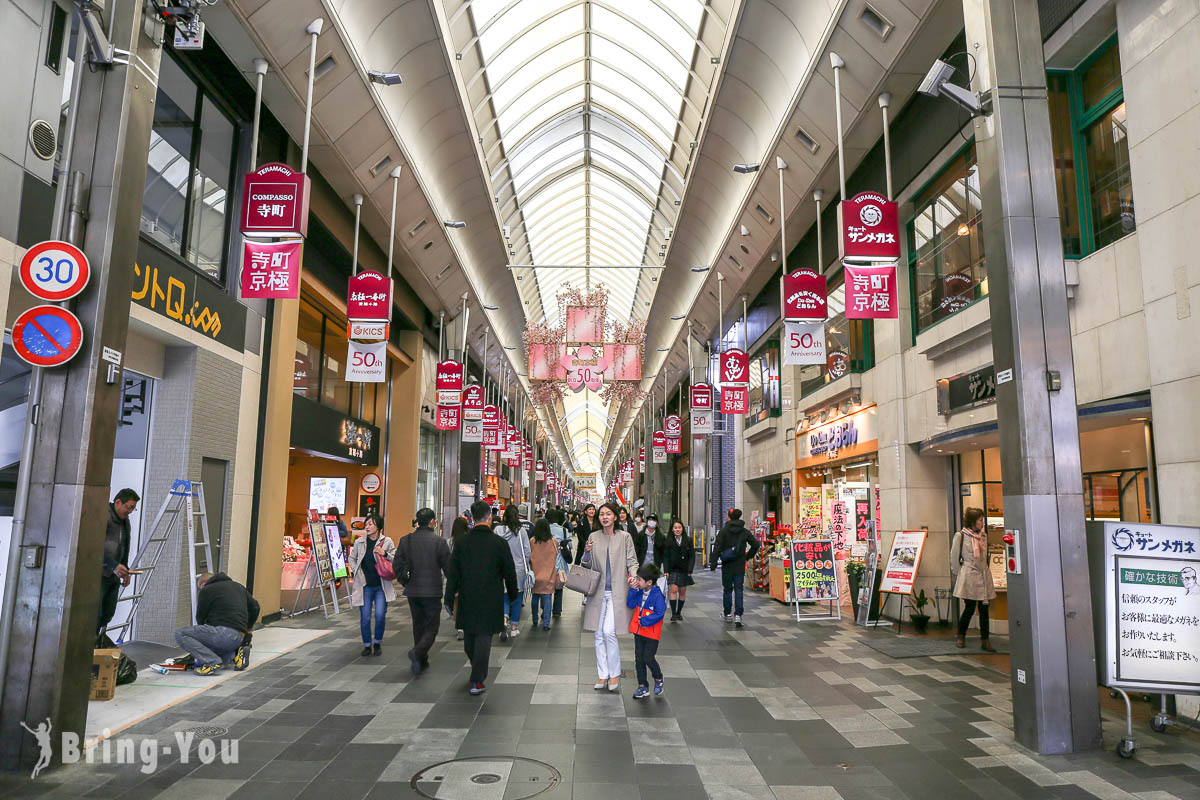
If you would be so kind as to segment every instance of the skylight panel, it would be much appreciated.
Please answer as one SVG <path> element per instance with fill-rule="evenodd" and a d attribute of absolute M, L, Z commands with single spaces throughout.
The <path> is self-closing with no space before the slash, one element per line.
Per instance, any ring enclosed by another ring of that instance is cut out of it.
<path fill-rule="evenodd" d="M 495 103 L 496 113 L 507 120 L 511 126 L 513 120 L 519 119 L 532 112 L 545 101 L 549 101 L 555 95 L 566 90 L 573 85 L 583 82 L 585 75 L 584 63 L 580 62 L 565 67 L 536 82 L 514 98 L 505 106 Z"/>
<path fill-rule="evenodd" d="M 598 85 L 592 85 L 592 100 L 613 114 L 624 118 L 650 140 L 664 150 L 669 150 L 674 139 L 675 122 L 671 121 L 667 128 L 656 121 L 661 115 L 657 117 L 649 115 L 606 87 Z"/>
<path fill-rule="evenodd" d="M 592 5 L 592 30 L 613 42 L 621 44 L 632 53 L 637 53 L 660 68 L 677 87 L 684 88 L 689 68 L 691 51 L 685 56 L 667 49 L 641 27 L 627 19 L 617 15 L 600 6 Z M 645 7 L 649 8 L 653 4 L 645 3 Z M 670 42 L 667 38 L 663 37 L 664 41 Z M 678 26 L 671 23 L 678 31 Z"/>
<path fill-rule="evenodd" d="M 585 87 L 579 86 L 554 97 L 541 106 L 522 117 L 506 112 L 502 114 L 498 118 L 500 132 L 506 144 L 511 147 L 516 145 L 528 135 L 573 107 L 582 104 L 585 99 Z"/>
<path fill-rule="evenodd" d="M 505 72 L 487 66 L 486 70 L 489 88 L 498 107 L 504 107 L 516 97 L 543 78 L 564 68 L 584 56 L 584 36 L 581 31 L 578 35 L 552 46 L 541 52 L 537 52 L 550 43 L 545 41 L 531 41 L 516 50 L 510 49 L 518 58 L 512 64 L 505 64 Z"/>

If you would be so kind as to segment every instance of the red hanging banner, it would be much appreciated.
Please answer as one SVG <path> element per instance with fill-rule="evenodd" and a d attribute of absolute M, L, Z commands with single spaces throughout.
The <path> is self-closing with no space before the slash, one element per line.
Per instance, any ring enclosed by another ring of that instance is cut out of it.
<path fill-rule="evenodd" d="M 664 433 L 668 439 L 677 439 L 681 437 L 682 433 L 682 422 L 678 415 L 672 414 L 665 417 L 664 424 Z M 668 442 L 668 452 L 671 452 L 670 447 Z"/>
<path fill-rule="evenodd" d="M 690 407 L 695 410 L 705 410 L 712 409 L 713 405 L 713 388 L 710 384 L 704 383 L 692 385 L 689 392 Z"/>
<path fill-rule="evenodd" d="M 845 315 L 847 319 L 894 319 L 898 317 L 896 274 L 896 266 L 892 264 L 883 266 L 857 266 L 845 264 Z"/>
<path fill-rule="evenodd" d="M 463 367 L 461 363 L 451 360 L 447 360 L 439 363 L 436 368 L 435 387 L 438 405 L 446 406 L 460 406 L 462 402 Z"/>
<path fill-rule="evenodd" d="M 363 271 L 350 278 L 348 288 L 347 319 L 359 321 L 390 321 L 393 281 L 380 273 L 372 271 Z"/>
<path fill-rule="evenodd" d="M 675 438 L 667 437 L 665 444 L 665 449 L 667 454 L 678 454 L 682 453 L 682 438 Z"/>
<path fill-rule="evenodd" d="M 654 432 L 652 436 L 652 448 L 665 448 L 667 438 L 665 432 L 660 430 Z"/>
<path fill-rule="evenodd" d="M 240 227 L 243 234 L 262 236 L 284 236 L 289 235 L 306 236 L 309 211 L 309 201 L 311 182 L 307 175 L 296 172 L 285 164 L 269 163 L 261 166 L 254 172 L 244 175 Z"/>
<path fill-rule="evenodd" d="M 452 406 L 439 406 L 437 407 L 436 422 L 436 428 L 439 430 L 457 430 L 460 426 L 460 407 L 456 405 Z"/>
<path fill-rule="evenodd" d="M 723 386 L 721 392 L 721 405 L 720 409 L 723 414 L 746 414 L 748 410 L 748 388 L 744 386 Z"/>
<path fill-rule="evenodd" d="M 897 204 L 888 200 L 881 194 L 869 191 L 860 193 L 838 204 L 839 246 L 839 255 L 842 260 L 874 262 L 899 260 L 900 254 L 900 242 Z"/>
<path fill-rule="evenodd" d="M 482 386 L 477 384 L 467 387 L 462 394 L 462 398 L 463 418 L 467 420 L 478 420 L 482 419 L 484 412 L 484 391 Z"/>
<path fill-rule="evenodd" d="M 801 268 L 792 271 L 783 277 L 781 293 L 782 303 L 782 316 L 784 320 L 792 320 L 827 319 L 827 282 L 824 276 L 809 268 Z"/>
<path fill-rule="evenodd" d="M 749 384 L 749 355 L 741 349 L 734 348 L 726 351 L 720 355 L 720 374 L 722 386 L 744 386 Z"/>
<path fill-rule="evenodd" d="M 241 279 L 241 298 L 246 299 L 297 299 L 300 292 L 300 271 L 302 259 L 303 241 L 293 241 L 273 243 L 244 239 L 243 244 L 243 255 Z"/>

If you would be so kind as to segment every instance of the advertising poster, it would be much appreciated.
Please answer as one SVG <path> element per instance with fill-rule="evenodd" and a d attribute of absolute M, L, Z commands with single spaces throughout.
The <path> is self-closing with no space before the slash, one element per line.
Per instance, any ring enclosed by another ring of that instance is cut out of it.
<path fill-rule="evenodd" d="M 857 500 L 855 505 L 856 509 L 856 518 L 855 522 L 856 530 L 856 535 L 855 540 L 859 542 L 864 542 L 868 540 L 870 535 L 870 520 L 869 501 L 865 500 Z"/>
<path fill-rule="evenodd" d="M 835 551 L 840 553 L 846 549 L 847 529 L 847 507 L 844 501 L 838 500 L 833 503 L 831 513 L 831 532 Z"/>
<path fill-rule="evenodd" d="M 1006 591 L 1007 587 L 1007 573 L 1006 566 L 1005 549 L 1002 544 L 989 544 L 988 549 L 988 561 L 990 574 L 992 578 L 994 586 L 997 590 Z"/>
<path fill-rule="evenodd" d="M 326 521 L 324 525 L 324 531 L 327 544 L 332 573 L 335 578 L 344 578 L 348 575 L 344 551 L 341 542 L 340 533 L 336 523 Z"/>
<path fill-rule="evenodd" d="M 783 362 L 784 366 L 823 365 L 827 361 L 825 326 L 824 319 L 813 322 L 785 322 Z"/>
<path fill-rule="evenodd" d="M 309 530 L 313 556 L 316 562 L 321 584 L 334 581 L 333 571 L 328 543 L 322 523 L 315 511 L 310 511 Z M 337 550 L 341 550 L 339 537 Z"/>
<path fill-rule="evenodd" d="M 821 491 L 819 487 L 806 487 L 801 490 L 801 520 L 802 532 L 805 538 L 815 538 L 820 534 L 822 526 L 822 508 Z"/>
<path fill-rule="evenodd" d="M 836 600 L 838 596 L 838 584 L 833 552 L 833 543 L 830 539 L 796 540 L 791 545 L 792 583 L 796 601 L 815 600 Z"/>
<path fill-rule="evenodd" d="M 330 507 L 336 507 L 340 512 L 346 510 L 347 482 L 346 477 L 310 477 L 308 508 L 314 509 L 320 514 L 327 514 Z"/>
<path fill-rule="evenodd" d="M 911 594 L 919 566 L 927 532 L 923 531 L 897 531 L 883 572 L 883 581 L 879 591 L 904 594 Z"/>

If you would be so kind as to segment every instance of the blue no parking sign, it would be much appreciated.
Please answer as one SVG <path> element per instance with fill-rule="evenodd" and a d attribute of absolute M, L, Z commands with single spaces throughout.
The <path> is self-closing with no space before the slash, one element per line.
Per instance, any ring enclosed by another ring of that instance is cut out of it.
<path fill-rule="evenodd" d="M 56 306 L 42 305 L 27 310 L 18 317 L 12 329 L 13 346 L 19 357 L 31 365 L 39 367 L 52 367 L 66 363 L 80 351 L 83 336 L 80 321 L 72 312 Z"/>

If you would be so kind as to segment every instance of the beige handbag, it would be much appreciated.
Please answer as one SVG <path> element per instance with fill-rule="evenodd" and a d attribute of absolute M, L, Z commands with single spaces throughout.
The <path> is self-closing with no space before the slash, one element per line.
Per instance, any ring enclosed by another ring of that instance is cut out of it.
<path fill-rule="evenodd" d="M 565 583 L 566 588 L 580 593 L 590 597 L 595 593 L 600 584 L 601 572 L 580 565 L 571 565 Z"/>

